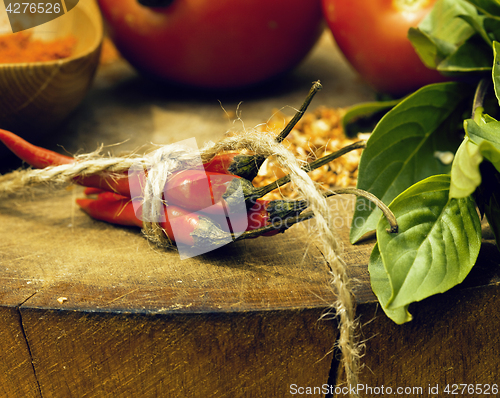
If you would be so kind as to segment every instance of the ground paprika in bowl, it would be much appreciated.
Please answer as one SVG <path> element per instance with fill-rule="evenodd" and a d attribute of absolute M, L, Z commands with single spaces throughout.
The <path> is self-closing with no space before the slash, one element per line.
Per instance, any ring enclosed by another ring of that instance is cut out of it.
<path fill-rule="evenodd" d="M 82 101 L 89 89 L 98 65 L 103 35 L 103 26 L 101 16 L 95 0 L 88 0 L 80 3 L 66 14 L 42 25 L 17 33 L 15 38 L 8 38 L 0 48 L 0 60 L 20 55 L 22 46 L 28 46 L 27 51 L 37 58 L 5 63 L 0 63 L 0 128 L 10 130 L 21 136 L 34 142 L 39 142 L 43 136 L 61 125 Z M 5 153 L 2 149 L 0 153 L 1 166 L 5 166 Z M 12 44 L 14 40 L 14 49 L 8 49 L 6 43 Z M 42 47 L 50 53 L 42 56 Z M 46 60 L 47 55 L 57 59 Z M 43 39 L 46 43 L 42 44 L 37 39 Z M 67 49 L 72 46 L 70 53 Z"/>
<path fill-rule="evenodd" d="M 78 39 L 73 35 L 46 41 L 34 38 L 31 32 L 22 31 L 17 33 L 0 35 L 0 64 L 35 62 L 43 62 L 56 60 L 70 57 L 73 53 Z"/>

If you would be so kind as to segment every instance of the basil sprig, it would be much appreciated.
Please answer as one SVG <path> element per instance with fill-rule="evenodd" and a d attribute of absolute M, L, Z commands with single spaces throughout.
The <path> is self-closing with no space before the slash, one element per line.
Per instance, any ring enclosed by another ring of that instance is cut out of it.
<path fill-rule="evenodd" d="M 351 241 L 355 243 L 368 233 L 375 231 L 378 239 L 368 263 L 372 288 L 387 316 L 399 324 L 410 321 L 409 305 L 438 293 L 444 292 L 462 282 L 476 262 L 482 240 L 480 220 L 477 209 L 486 216 L 499 246 L 500 240 L 500 130 L 500 121 L 495 120 L 500 113 L 500 2 L 496 0 L 438 0 L 433 9 L 417 28 L 411 28 L 408 36 L 423 62 L 429 67 L 451 77 L 455 81 L 425 86 L 403 99 L 381 118 L 375 127 L 360 160 L 357 188 L 369 191 L 380 198 L 395 213 L 399 226 L 399 234 L 388 234 L 386 222 L 379 211 L 361 198 L 357 200 L 351 228 Z"/>

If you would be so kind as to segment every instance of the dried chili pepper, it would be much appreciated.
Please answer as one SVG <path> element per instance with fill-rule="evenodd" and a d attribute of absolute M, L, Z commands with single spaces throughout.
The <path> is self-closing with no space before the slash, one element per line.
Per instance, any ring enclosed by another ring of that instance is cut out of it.
<path fill-rule="evenodd" d="M 131 199 L 111 192 L 104 192 L 100 191 L 96 199 L 88 198 L 77 198 L 76 203 L 88 214 L 93 218 L 98 220 L 125 226 L 135 226 L 142 227 L 142 222 L 137 216 L 133 206 L 127 205 L 131 203 Z M 96 192 L 92 190 L 86 189 L 85 193 L 90 196 Z"/>
<path fill-rule="evenodd" d="M 260 198 L 269 192 L 290 181 L 290 174 L 264 187 L 256 188 L 248 180 L 234 175 L 206 172 L 202 170 L 184 170 L 174 173 L 168 180 L 164 190 L 165 200 L 169 203 L 180 206 L 192 211 L 201 211 L 211 214 L 224 215 L 226 211 L 230 212 L 242 212 L 242 203 L 249 209 Z M 34 167 L 40 168 L 49 165 L 57 165 L 75 162 L 74 158 L 56 153 L 33 145 L 14 134 L 0 129 L 0 139 L 17 155 Z M 78 177 L 74 180 L 81 185 L 88 187 L 93 187 L 131 197 L 131 192 L 138 192 L 130 188 L 130 184 L 135 184 L 139 187 L 145 186 L 145 173 L 137 173 L 127 179 L 127 172 L 119 176 L 105 173 L 94 175 Z M 323 157 L 304 166 L 303 170 L 310 171 L 321 166 L 352 150 L 365 147 L 365 141 L 360 141 L 338 151 Z"/>

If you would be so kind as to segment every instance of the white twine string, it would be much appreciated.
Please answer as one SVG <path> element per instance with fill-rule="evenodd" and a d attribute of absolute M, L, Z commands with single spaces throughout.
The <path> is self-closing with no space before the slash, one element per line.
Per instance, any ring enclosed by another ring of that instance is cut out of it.
<path fill-rule="evenodd" d="M 218 153 L 225 151 L 237 151 L 248 150 L 266 157 L 275 155 L 279 164 L 290 171 L 292 183 L 308 203 L 315 216 L 320 249 L 329 267 L 329 272 L 332 276 L 331 283 L 336 295 L 336 300 L 332 305 L 339 320 L 339 336 L 337 344 L 342 353 L 342 364 L 346 374 L 346 381 L 349 386 L 357 386 L 360 354 L 360 346 L 356 340 L 357 321 L 355 317 L 355 302 L 352 290 L 352 285 L 347 273 L 346 265 L 341 256 L 343 249 L 341 243 L 334 233 L 334 225 L 326 199 L 318 190 L 315 184 L 301 166 L 293 154 L 281 144 L 275 143 L 275 136 L 254 131 L 248 131 L 242 134 L 226 137 L 218 142 L 207 145 L 201 150 L 201 158 L 204 164 Z M 198 155 L 174 145 L 168 145 L 155 152 L 154 156 L 105 158 L 84 157 L 75 163 L 36 170 L 31 169 L 15 171 L 0 177 L 0 198 L 16 194 L 36 185 L 47 184 L 55 187 L 73 183 L 75 178 L 101 173 L 121 173 L 139 164 L 148 170 L 148 179 L 143 191 L 143 216 L 146 220 L 143 231 L 147 238 L 156 243 L 165 246 L 171 245 L 158 223 L 153 222 L 163 211 L 162 193 L 166 182 L 171 174 L 180 169 L 187 169 L 199 159 Z"/>

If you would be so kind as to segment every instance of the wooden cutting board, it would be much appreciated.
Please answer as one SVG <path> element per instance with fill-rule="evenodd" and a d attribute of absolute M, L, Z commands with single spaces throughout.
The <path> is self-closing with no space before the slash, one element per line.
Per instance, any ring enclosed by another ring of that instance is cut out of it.
<path fill-rule="evenodd" d="M 278 236 L 237 242 L 196 258 L 181 260 L 176 252 L 156 248 L 145 240 L 137 229 L 114 226 L 90 219 L 75 206 L 75 198 L 82 195 L 82 188 L 74 187 L 57 193 L 2 201 L 0 207 L 0 397 L 159 397 L 278 397 L 291 395 L 300 387 L 319 387 L 308 396 L 326 396 L 321 386 L 334 383 L 339 365 L 332 351 L 339 330 L 329 308 L 335 299 L 326 263 L 314 240 L 312 224 L 298 225 Z M 315 50 L 294 73 L 269 88 L 233 94 L 181 93 L 175 88 L 161 88 L 141 78 L 124 61 L 102 68 L 86 101 L 60 129 L 38 140 L 42 146 L 71 153 L 92 151 L 102 142 L 113 153 L 135 149 L 148 142 L 163 144 L 194 137 L 201 143 L 219 138 L 229 127 L 247 128 L 263 122 L 278 108 L 291 115 L 299 107 L 313 80 L 320 79 L 325 87 L 311 105 L 344 106 L 372 99 L 372 93 L 357 79 L 336 50 L 327 33 Z M 353 246 L 348 243 L 348 231 L 353 203 L 352 197 L 332 197 L 331 201 L 350 274 L 356 281 L 356 295 L 361 325 L 360 340 L 366 340 L 365 365 L 360 379 L 364 386 L 422 387 L 425 393 L 432 386 L 453 383 L 498 383 L 500 374 L 499 355 L 499 254 L 490 240 L 484 243 L 480 261 L 464 285 L 411 307 L 415 320 L 401 327 L 390 322 L 380 309 L 370 287 L 367 264 L 374 241 L 369 239 Z M 4 171 L 21 165 L 4 155 L 2 166 Z M 230 114 L 239 108 L 241 121 Z"/>

